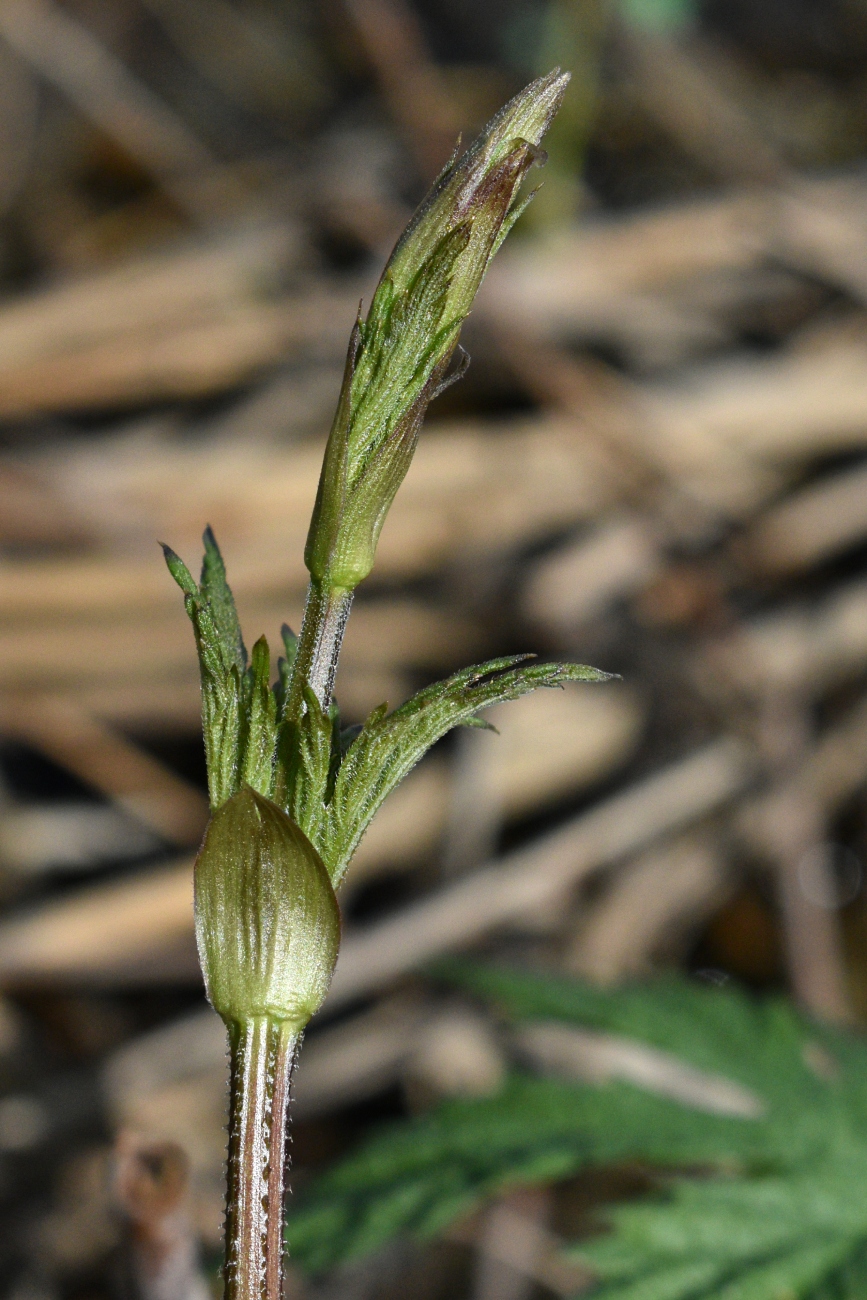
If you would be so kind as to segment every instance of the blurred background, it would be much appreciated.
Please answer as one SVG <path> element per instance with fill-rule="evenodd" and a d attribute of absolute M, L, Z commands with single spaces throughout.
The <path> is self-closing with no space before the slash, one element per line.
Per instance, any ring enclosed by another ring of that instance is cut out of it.
<path fill-rule="evenodd" d="M 204 1004 L 192 938 L 191 859 L 207 817 L 193 638 L 155 542 L 166 541 L 194 566 L 206 522 L 220 539 L 248 640 L 299 623 L 306 577 L 301 554 L 350 326 L 401 227 L 450 152 L 529 78 L 559 63 L 574 75 L 537 198 L 493 268 L 463 335 L 472 367 L 435 405 L 351 620 L 336 693 L 350 722 L 473 660 L 525 650 L 594 663 L 623 681 L 536 695 L 494 711 L 499 736 L 468 729 L 440 744 L 390 800 L 361 847 L 343 892 L 346 947 L 332 997 L 308 1037 L 295 1100 L 294 1184 L 298 1190 L 382 1120 L 423 1112 L 444 1097 L 490 1094 L 509 1065 L 509 1050 L 486 1011 L 425 975 L 426 961 L 452 951 L 523 961 L 608 984 L 677 967 L 706 982 L 788 993 L 816 1016 L 857 1027 L 867 1018 L 867 168 L 867 4 L 858 0 L 183 0 L 0 0 L 0 1295 L 15 1300 L 192 1299 L 215 1287 L 221 1228 L 225 1064 L 221 1025 Z M 518 1300 L 537 1293 L 515 1258 L 497 1274 L 495 1238 L 480 1219 L 450 1244 L 342 1274 L 340 1295 Z M 189 1265 L 178 1293 L 147 1291 L 148 1261 L 165 1239 Z M 294 1297 L 338 1294 L 295 1272 Z M 500 871 L 501 886 L 458 891 L 485 870 Z"/>

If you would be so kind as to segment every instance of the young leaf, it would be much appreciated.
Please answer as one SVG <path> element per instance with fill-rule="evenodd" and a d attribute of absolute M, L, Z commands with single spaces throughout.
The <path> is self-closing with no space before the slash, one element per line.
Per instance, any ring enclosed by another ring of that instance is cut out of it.
<path fill-rule="evenodd" d="M 189 570 L 182 560 L 172 548 L 163 543 L 162 548 L 165 561 L 171 575 L 186 597 L 198 598 L 199 590 Z"/>
<path fill-rule="evenodd" d="M 163 546 L 167 567 L 184 594 L 185 609 L 193 625 L 201 675 L 203 731 L 211 808 L 217 809 L 237 791 L 240 779 L 243 739 L 246 729 L 243 695 L 243 664 L 246 658 L 231 594 L 226 583 L 222 560 L 209 529 L 205 536 L 206 547 L 202 588 L 198 587 L 188 569 L 170 547 Z"/>
<path fill-rule="evenodd" d="M 306 708 L 299 721 L 287 719 L 281 724 L 278 742 L 277 800 L 315 845 L 321 838 L 321 824 L 325 814 L 325 804 L 333 760 L 333 716 L 322 709 L 316 696 L 309 686 L 305 686 L 304 697 Z"/>
<path fill-rule="evenodd" d="M 240 780 L 267 798 L 272 794 L 277 715 L 277 702 L 270 685 L 270 657 L 268 643 L 263 635 L 253 646 L 251 667 L 245 676 L 245 744 Z"/>
<path fill-rule="evenodd" d="M 529 656 L 515 656 L 464 669 L 445 681 L 430 686 L 389 714 L 384 705 L 373 712 L 345 754 L 318 832 L 310 831 L 337 887 L 366 828 L 388 794 L 437 740 L 454 727 L 473 721 L 477 711 L 499 702 L 512 700 L 541 687 L 555 687 L 571 681 L 597 682 L 611 679 L 609 675 L 583 665 L 526 663 Z"/>
<path fill-rule="evenodd" d="M 209 605 L 220 642 L 226 657 L 237 665 L 239 672 L 243 673 L 247 665 L 247 655 L 233 595 L 227 581 L 225 565 L 212 529 L 208 525 L 203 535 L 204 552 L 200 583 L 200 594 Z"/>

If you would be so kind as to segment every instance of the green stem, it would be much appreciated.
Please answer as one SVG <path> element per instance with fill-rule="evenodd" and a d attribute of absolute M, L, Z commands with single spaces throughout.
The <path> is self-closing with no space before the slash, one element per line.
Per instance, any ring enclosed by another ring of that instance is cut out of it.
<path fill-rule="evenodd" d="M 330 705 L 339 655 L 354 593 L 341 588 L 326 587 L 312 578 L 308 588 L 304 615 L 293 673 L 291 689 L 286 711 L 287 716 L 299 718 L 303 710 L 303 682 L 309 683 L 324 710 Z"/>
<path fill-rule="evenodd" d="M 286 1167 L 286 1141 L 289 1087 L 300 1035 L 290 1024 L 256 1016 L 245 1023 L 229 1026 L 231 1071 L 225 1265 L 225 1300 L 281 1300 L 283 1269 L 283 1217 Z"/>

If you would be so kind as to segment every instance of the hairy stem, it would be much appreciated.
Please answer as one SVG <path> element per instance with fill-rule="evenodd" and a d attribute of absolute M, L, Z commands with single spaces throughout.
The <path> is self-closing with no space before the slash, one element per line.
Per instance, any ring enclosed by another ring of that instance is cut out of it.
<path fill-rule="evenodd" d="M 286 1162 L 286 1133 L 290 1078 L 300 1036 L 290 1025 L 255 1016 L 245 1023 L 229 1027 L 231 1070 L 225 1265 L 225 1300 L 280 1300 L 282 1293 L 283 1261 L 283 1220 Z"/>
<path fill-rule="evenodd" d="M 353 592 L 324 586 L 315 580 L 310 580 L 286 715 L 298 718 L 303 711 L 303 682 L 309 683 L 324 710 L 330 704 L 339 655 L 352 601 Z"/>

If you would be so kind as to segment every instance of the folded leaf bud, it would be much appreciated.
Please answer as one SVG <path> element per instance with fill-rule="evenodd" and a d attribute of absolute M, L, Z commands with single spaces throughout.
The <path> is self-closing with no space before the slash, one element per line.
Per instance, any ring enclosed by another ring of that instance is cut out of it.
<path fill-rule="evenodd" d="M 358 320 L 352 334 L 339 404 L 327 447 L 304 559 L 315 582 L 333 589 L 350 592 L 372 569 L 379 534 L 391 503 L 409 467 L 427 406 L 442 386 L 460 331 L 489 263 L 524 206 L 515 199 L 523 177 L 534 161 L 545 161 L 539 145 L 561 101 L 569 78 L 557 70 L 529 85 L 497 115 L 463 157 L 451 159 L 397 243 L 373 297 L 366 321 Z"/>
<path fill-rule="evenodd" d="M 198 948 L 209 1000 L 227 1023 L 242 1024 L 258 1016 L 289 1024 L 296 1032 L 302 1030 L 325 998 L 337 959 L 340 931 L 339 909 L 327 871 L 316 851 L 295 823 L 272 802 L 245 785 L 212 815 L 195 867 L 195 907 Z"/>

